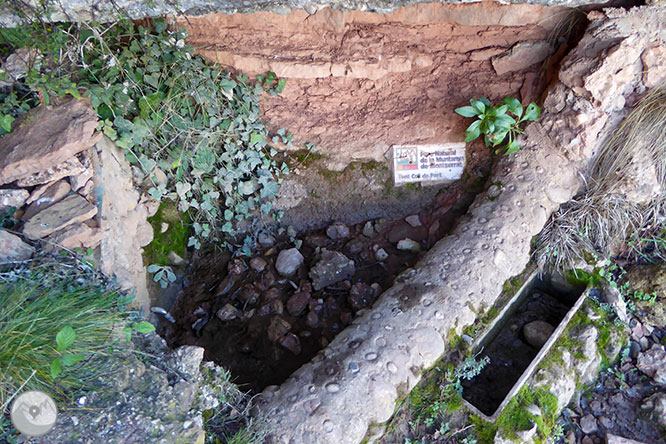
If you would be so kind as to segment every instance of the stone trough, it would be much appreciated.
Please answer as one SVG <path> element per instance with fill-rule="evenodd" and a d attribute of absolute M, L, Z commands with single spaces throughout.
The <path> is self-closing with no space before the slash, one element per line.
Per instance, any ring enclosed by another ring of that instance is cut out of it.
<path fill-rule="evenodd" d="M 513 323 L 521 316 L 517 312 L 529 310 L 530 304 L 537 304 L 550 296 L 558 301 L 561 307 L 570 307 L 555 329 L 550 335 L 531 361 L 503 362 L 495 362 L 497 366 L 506 368 L 505 372 L 488 376 L 484 379 L 484 374 L 492 371 L 488 365 L 478 377 L 464 385 L 463 400 L 466 407 L 486 421 L 494 421 L 502 412 L 509 402 L 520 390 L 533 374 L 543 359 L 550 351 L 567 328 L 571 320 L 581 307 L 589 294 L 584 287 L 577 287 L 570 285 L 560 277 L 552 277 L 535 272 L 529 278 L 472 346 L 472 354 L 476 356 L 489 356 L 491 365 L 504 353 L 517 358 L 522 354 L 532 355 L 532 344 L 528 345 L 519 340 L 515 340 L 520 345 L 503 343 L 501 336 L 513 339 L 515 335 L 511 330 L 519 326 Z M 522 327 L 523 332 L 530 326 L 543 320 L 532 321 L 528 321 Z M 474 400 L 480 400 L 485 405 L 491 404 L 490 410 L 477 404 Z M 559 313 L 553 311 L 544 315 L 559 318 Z M 541 342 L 541 338 L 527 338 L 527 342 Z M 492 395 L 501 400 L 500 404 L 490 401 Z M 469 395 L 473 391 L 477 397 Z M 529 333 L 522 333 L 527 337 Z M 545 330 L 544 336 L 549 333 Z M 527 364 L 526 368 L 521 363 Z"/>
<path fill-rule="evenodd" d="M 489 183 L 501 183 L 501 194 L 490 199 L 487 194 L 478 195 L 468 213 L 450 235 L 436 244 L 415 267 L 399 276 L 394 287 L 385 292 L 370 311 L 359 317 L 310 362 L 304 365 L 279 387 L 272 386 L 263 391 L 258 408 L 269 421 L 269 443 L 318 443 L 353 444 L 363 439 L 371 425 L 384 423 L 392 416 L 397 398 L 408 393 L 420 380 L 422 370 L 433 365 L 444 352 L 447 338 L 454 332 L 458 334 L 480 314 L 494 303 L 506 281 L 521 272 L 529 261 L 532 238 L 542 229 L 551 213 L 577 193 L 582 185 L 586 167 L 626 114 L 626 104 L 632 104 L 648 89 L 666 80 L 666 66 L 650 54 L 666 51 L 666 9 L 657 6 L 638 8 L 628 12 L 620 9 L 589 14 L 590 26 L 579 44 L 563 61 L 558 81 L 550 90 L 540 120 L 527 127 L 521 151 L 500 160 Z M 563 384 L 559 409 L 563 407 L 575 388 L 575 382 Z"/>

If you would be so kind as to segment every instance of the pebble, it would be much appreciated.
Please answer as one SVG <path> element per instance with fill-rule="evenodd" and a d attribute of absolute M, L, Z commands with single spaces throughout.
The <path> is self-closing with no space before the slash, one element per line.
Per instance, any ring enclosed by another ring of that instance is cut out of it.
<path fill-rule="evenodd" d="M 261 272 L 266 268 L 267 264 L 266 260 L 260 257 L 255 257 L 250 260 L 250 266 L 254 271 Z"/>
<path fill-rule="evenodd" d="M 276 262 L 275 267 L 277 271 L 280 275 L 289 277 L 295 274 L 298 269 L 304 262 L 304 258 L 297 248 L 292 248 L 287 250 L 282 250 L 279 254 Z"/>
<path fill-rule="evenodd" d="M 270 247 L 272 247 L 275 243 L 275 238 L 271 235 L 264 231 L 262 231 L 258 233 L 257 240 L 260 245 L 265 248 Z"/>
<path fill-rule="evenodd" d="M 330 225 L 326 230 L 326 234 L 330 239 L 335 240 L 345 239 L 350 237 L 350 231 L 348 227 L 341 223 L 337 222 Z"/>
<path fill-rule="evenodd" d="M 375 259 L 378 261 L 382 261 L 386 260 L 389 256 L 389 255 L 383 248 L 379 248 L 375 253 Z"/>
<path fill-rule="evenodd" d="M 422 224 L 418 215 L 419 214 L 415 214 L 406 217 L 405 220 L 411 227 L 416 228 L 422 226 Z"/>
<path fill-rule="evenodd" d="M 595 417 L 591 415 L 587 415 L 582 417 L 580 421 L 580 426 L 582 431 L 586 434 L 590 434 L 595 433 L 598 429 L 597 421 Z"/>
<path fill-rule="evenodd" d="M 302 349 L 301 344 L 299 339 L 294 333 L 289 333 L 281 340 L 280 345 L 288 350 L 293 354 L 297 356 L 301 353 Z"/>
<path fill-rule="evenodd" d="M 310 294 L 307 292 L 302 291 L 294 293 L 288 300 L 287 303 L 287 310 L 291 316 L 300 316 L 304 311 L 307 307 L 310 300 Z"/>
<path fill-rule="evenodd" d="M 407 238 L 400 240 L 397 244 L 397 249 L 403 251 L 407 251 L 415 253 L 420 252 L 421 248 L 419 243 L 409 238 Z"/>
<path fill-rule="evenodd" d="M 362 234 L 367 237 L 373 237 L 375 234 L 375 232 L 372 221 L 367 221 L 364 225 L 362 230 Z"/>

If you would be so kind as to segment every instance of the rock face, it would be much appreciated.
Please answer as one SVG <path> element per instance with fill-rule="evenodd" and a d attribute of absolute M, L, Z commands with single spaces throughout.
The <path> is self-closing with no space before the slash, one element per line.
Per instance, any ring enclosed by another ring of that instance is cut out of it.
<path fill-rule="evenodd" d="M 69 160 L 76 154 L 88 148 L 99 140 L 101 134 L 95 132 L 97 125 L 97 116 L 87 103 L 83 100 L 70 100 L 59 106 L 54 110 L 44 107 L 40 107 L 30 112 L 21 125 L 12 132 L 0 138 L 0 185 L 19 180 L 26 179 L 33 175 L 47 170 L 54 165 L 58 165 Z M 35 183 L 26 183 L 22 185 L 31 185 Z"/>
<path fill-rule="evenodd" d="M 554 85 L 545 101 L 544 112 L 538 121 L 528 126 L 521 150 L 514 155 L 502 157 L 490 182 L 501 182 L 505 188 L 494 201 L 480 194 L 468 212 L 465 222 L 431 248 L 414 270 L 398 276 L 396 284 L 382 295 L 370 311 L 337 336 L 315 360 L 303 366 L 279 387 L 269 387 L 263 393 L 260 408 L 270 420 L 270 443 L 298 442 L 348 444 L 361 442 L 370 423 L 381 423 L 391 418 L 398 394 L 412 389 L 419 379 L 419 369 L 431 366 L 445 351 L 445 339 L 452 328 L 458 333 L 477 317 L 472 310 L 492 306 L 506 280 L 522 271 L 530 259 L 530 243 L 562 200 L 574 195 L 582 184 L 580 175 L 607 138 L 618 126 L 624 113 L 617 106 L 645 90 L 642 71 L 634 69 L 650 41 L 666 45 L 666 8 L 646 7 L 592 14 L 587 32 L 578 45 L 565 59 L 559 74 L 560 82 Z M 579 334 L 583 354 L 591 359 L 575 362 L 583 383 L 594 377 L 600 361 L 596 353 L 598 331 L 590 327 Z M 560 409 L 567 404 L 575 390 L 577 380 L 567 379 L 551 385 L 551 392 L 557 396 Z M 605 72 L 624 72 L 623 76 L 605 75 L 603 93 L 596 82 L 602 78 L 594 75 L 601 69 Z M 607 57 L 611 53 L 620 50 L 623 57 Z M 408 340 L 409 351 L 402 347 Z M 575 360 L 570 352 L 567 360 Z"/>
<path fill-rule="evenodd" d="M 326 166 L 340 171 L 353 160 L 373 160 L 385 163 L 385 153 L 391 145 L 461 141 L 468 121 L 452 111 L 468 103 L 470 98 L 489 95 L 495 102 L 508 95 L 529 101 L 527 94 L 521 97 L 521 90 L 529 90 L 547 55 L 552 51 L 547 36 L 565 12 L 561 9 L 531 4 L 504 5 L 494 2 L 475 2 L 463 4 L 428 3 L 408 5 L 385 15 L 390 3 L 359 11 L 343 11 L 348 7 L 294 10 L 286 14 L 214 14 L 176 19 L 190 34 L 188 42 L 199 48 L 202 55 L 227 67 L 250 74 L 261 74 L 271 70 L 288 81 L 282 94 L 262 102 L 262 111 L 270 124 L 290 128 L 297 146 L 309 140 L 327 157 Z M 539 94 L 544 85 L 535 85 L 534 93 Z M 495 70 L 490 62 L 496 55 Z"/>
<path fill-rule="evenodd" d="M 148 201 L 142 201 L 140 195 L 133 187 L 131 170 L 121 150 L 105 137 L 97 145 L 101 167 L 98 172 L 100 187 L 95 190 L 96 200 L 101 201 L 100 226 L 104 233 L 101 245 L 100 268 L 106 275 L 116 277 L 118 285 L 124 289 L 132 289 L 136 291 L 135 303 L 148 312 L 150 299 L 148 293 L 146 279 L 146 271 L 143 262 L 141 247 L 152 239 L 152 228 L 146 219 L 158 209 Z M 150 232 L 150 237 L 143 233 Z"/>

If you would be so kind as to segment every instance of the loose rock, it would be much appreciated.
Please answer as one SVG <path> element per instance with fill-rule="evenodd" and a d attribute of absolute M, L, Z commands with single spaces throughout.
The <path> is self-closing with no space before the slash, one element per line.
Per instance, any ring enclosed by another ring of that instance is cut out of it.
<path fill-rule="evenodd" d="M 69 184 L 66 180 L 61 179 L 53 183 L 46 184 L 35 189 L 26 203 L 30 204 L 21 218 L 24 220 L 28 220 L 41 211 L 51 206 L 64 198 L 69 193 L 71 188 Z"/>
<path fill-rule="evenodd" d="M 350 232 L 349 228 L 345 225 L 341 223 L 336 222 L 328 227 L 326 230 L 326 235 L 333 240 L 337 240 L 344 239 L 348 238 L 350 236 Z"/>
<path fill-rule="evenodd" d="M 95 248 L 101 243 L 103 236 L 102 230 L 98 228 L 93 228 L 83 223 L 75 223 L 65 227 L 65 228 L 49 235 L 45 239 L 52 243 L 68 249 L 83 248 Z"/>
<path fill-rule="evenodd" d="M 299 355 L 302 350 L 299 338 L 293 333 L 289 333 L 281 340 L 280 344 L 285 348 L 295 355 Z"/>
<path fill-rule="evenodd" d="M 301 291 L 295 293 L 291 296 L 287 302 L 287 311 L 293 316 L 297 316 L 301 315 L 308 305 L 310 300 L 310 293 Z"/>
<path fill-rule="evenodd" d="M 354 261 L 348 258 L 343 254 L 339 252 L 324 250 L 321 259 L 310 271 L 309 275 L 312 280 L 315 290 L 319 290 L 325 287 L 345 280 L 350 278 L 355 274 L 355 268 Z"/>
<path fill-rule="evenodd" d="M 421 248 L 419 243 L 411 239 L 407 238 L 399 241 L 397 245 L 397 249 L 403 251 L 407 251 L 415 253 L 421 251 Z"/>
<path fill-rule="evenodd" d="M 544 321 L 537 320 L 529 323 L 523 326 L 523 334 L 528 344 L 538 349 L 540 349 L 547 341 L 555 329 L 552 325 Z"/>
<path fill-rule="evenodd" d="M 639 354 L 637 361 L 637 368 L 660 384 L 666 385 L 666 351 L 662 345 L 654 344 L 649 350 Z"/>
<path fill-rule="evenodd" d="M 272 318 L 267 331 L 268 337 L 271 342 L 277 342 L 291 330 L 292 325 L 280 316 L 276 316 Z"/>
<path fill-rule="evenodd" d="M 420 219 L 418 214 L 414 214 L 406 217 L 405 220 L 410 226 L 414 228 L 422 226 Z"/>
<path fill-rule="evenodd" d="M 298 269 L 303 263 L 304 258 L 297 248 L 292 248 L 290 249 L 281 251 L 278 256 L 277 260 L 275 264 L 275 268 L 280 275 L 288 277 L 294 275 Z"/>
<path fill-rule="evenodd" d="M 260 257 L 255 257 L 250 260 L 250 266 L 254 271 L 261 272 L 266 268 L 267 264 L 266 260 Z"/>
<path fill-rule="evenodd" d="M 591 434 L 596 432 L 598 428 L 597 422 L 595 417 L 591 415 L 587 415 L 581 418 L 580 424 L 581 430 L 586 434 Z"/>

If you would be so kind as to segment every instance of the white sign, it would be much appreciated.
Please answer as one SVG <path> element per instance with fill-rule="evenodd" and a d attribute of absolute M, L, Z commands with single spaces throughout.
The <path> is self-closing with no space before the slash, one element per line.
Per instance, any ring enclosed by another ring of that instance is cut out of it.
<path fill-rule="evenodd" d="M 407 183 L 453 181 L 461 178 L 465 164 L 465 143 L 445 143 L 444 144 L 422 145 L 411 145 L 393 146 L 393 160 L 394 180 L 396 185 Z"/>

